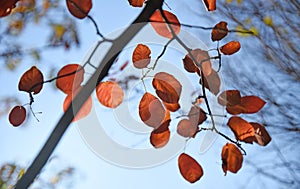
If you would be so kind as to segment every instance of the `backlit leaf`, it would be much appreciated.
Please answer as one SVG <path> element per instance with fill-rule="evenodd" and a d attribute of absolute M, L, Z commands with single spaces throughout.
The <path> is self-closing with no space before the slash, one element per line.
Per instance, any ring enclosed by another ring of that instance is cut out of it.
<path fill-rule="evenodd" d="M 178 103 L 171 103 L 163 102 L 164 105 L 166 109 L 172 112 L 176 112 L 179 108 L 180 110 L 180 104 Z"/>
<path fill-rule="evenodd" d="M 217 95 L 219 93 L 220 89 L 221 83 L 218 73 L 214 70 L 212 70 L 211 74 L 205 77 L 204 80 L 204 84 L 205 88 L 206 88 L 215 95 Z M 200 84 L 202 84 L 202 82 L 200 79 Z"/>
<path fill-rule="evenodd" d="M 150 18 L 150 21 L 152 26 L 157 33 L 162 36 L 168 38 L 172 38 L 173 36 L 171 31 L 166 23 L 166 21 L 162 16 L 159 10 L 156 10 Z M 169 11 L 163 10 L 164 13 L 169 23 L 171 23 L 170 25 L 171 27 L 174 31 L 176 35 L 180 32 L 180 25 L 179 21 L 175 15 Z"/>
<path fill-rule="evenodd" d="M 211 36 L 212 41 L 219 41 L 225 37 L 228 33 L 227 23 L 223 21 L 220 22 L 214 26 L 214 27 L 212 31 Z"/>
<path fill-rule="evenodd" d="M 145 68 L 149 65 L 151 58 L 150 53 L 151 55 L 151 51 L 148 46 L 142 44 L 138 44 L 134 50 L 133 52 L 132 59 L 133 65 L 137 68 L 142 69 L 140 68 Z"/>
<path fill-rule="evenodd" d="M 220 46 L 220 51 L 225 55 L 231 55 L 239 51 L 241 46 L 240 47 L 240 43 L 237 41 L 233 41 L 229 42 L 221 47 Z"/>
<path fill-rule="evenodd" d="M 200 179 L 203 175 L 203 170 L 201 166 L 195 159 L 188 155 L 188 154 L 183 153 L 179 156 L 178 160 L 178 164 L 181 175 L 185 178 L 184 179 L 191 183 L 194 183 Z"/>
<path fill-rule="evenodd" d="M 262 146 L 266 146 L 271 140 L 271 138 L 269 134 L 265 128 L 265 127 L 257 123 L 255 123 L 251 122 L 250 124 L 252 125 L 255 131 L 255 136 L 256 140 L 253 142 L 255 142 Z"/>
<path fill-rule="evenodd" d="M 190 121 L 195 124 L 198 125 L 202 124 L 207 118 L 205 111 L 201 108 L 197 106 L 192 106 L 189 112 L 188 116 Z"/>
<path fill-rule="evenodd" d="M 203 0 L 208 11 L 212 11 L 216 10 L 216 0 Z"/>
<path fill-rule="evenodd" d="M 42 89 L 44 80 L 42 72 L 37 68 L 38 67 L 33 66 L 31 68 L 24 73 L 21 77 L 18 85 L 18 89 L 21 91 L 24 91 L 29 93 L 33 92 L 34 94 L 38 94 L 41 90 Z"/>
<path fill-rule="evenodd" d="M 57 75 L 58 79 L 56 81 L 56 85 L 58 89 L 67 94 L 77 89 L 83 81 L 84 77 L 84 69 L 81 65 L 77 64 L 69 64 L 60 69 Z"/>
<path fill-rule="evenodd" d="M 256 96 L 245 96 L 241 98 L 241 104 L 244 108 L 243 114 L 244 113 L 249 114 L 258 112 L 266 103 L 265 101 L 260 98 Z"/>
<path fill-rule="evenodd" d="M 0 18 L 3 17 L 4 17 L 10 14 L 12 10 L 12 9 L 16 7 L 16 3 L 20 0 L 0 0 Z"/>
<path fill-rule="evenodd" d="M 75 17 L 81 19 L 85 18 L 88 14 L 92 7 L 92 0 L 66 0 L 68 9 L 71 14 Z"/>
<path fill-rule="evenodd" d="M 83 105 L 72 121 L 77 121 L 85 117 L 91 112 L 92 106 L 92 100 L 91 96 L 90 96 Z M 80 91 L 83 88 L 81 87 L 80 87 L 75 90 L 75 91 L 68 93 L 64 101 L 63 106 L 63 110 L 65 113 L 67 109 L 72 101 Z"/>
<path fill-rule="evenodd" d="M 197 123 L 192 121 L 188 119 L 183 119 L 178 123 L 177 128 L 177 133 L 182 136 L 185 137 L 194 137 L 194 136 L 198 129 L 198 127 Z"/>
<path fill-rule="evenodd" d="M 161 100 L 167 103 L 177 103 L 179 100 L 181 94 L 182 86 L 178 80 L 172 75 L 169 74 L 165 72 L 160 72 L 156 74 L 155 74 L 152 84 L 155 90 L 156 90 L 156 94 L 158 95 Z"/>
<path fill-rule="evenodd" d="M 145 93 L 140 101 L 139 106 L 139 115 L 142 121 L 147 125 L 156 129 L 157 128 L 158 128 L 164 119 L 165 115 L 165 110 L 160 100 L 156 97 L 150 93 L 146 92 L 148 93 Z"/>
<path fill-rule="evenodd" d="M 168 111 L 166 111 L 164 119 L 159 127 L 151 132 L 150 139 L 151 144 L 156 148 L 160 148 L 166 145 L 168 142 L 170 138 L 170 134 L 169 125 L 171 121 L 170 116 L 170 112 Z"/>
<path fill-rule="evenodd" d="M 96 94 L 99 102 L 103 105 L 109 108 L 115 108 L 120 105 L 123 101 L 124 95 L 124 93 L 122 89 L 116 82 L 110 81 L 105 81 L 107 82 L 102 82 L 97 86 L 96 90 Z"/>
<path fill-rule="evenodd" d="M 129 4 L 134 7 L 142 7 L 145 1 L 146 0 L 128 0 Z"/>
<path fill-rule="evenodd" d="M 222 160 L 222 168 L 226 176 L 227 171 L 229 171 L 233 173 L 237 173 L 240 169 L 242 167 L 243 157 L 243 156 L 241 152 L 234 144 L 228 143 L 223 147 L 221 156 Z"/>
<path fill-rule="evenodd" d="M 26 117 L 26 109 L 22 106 L 16 106 L 10 111 L 9 116 L 9 121 L 12 125 L 16 127 L 22 124 L 24 121 Z"/>
<path fill-rule="evenodd" d="M 227 124 L 233 132 L 237 140 L 244 141 L 244 142 L 253 143 L 248 140 L 244 140 L 249 137 L 253 137 L 255 135 L 255 131 L 252 125 L 243 119 L 237 116 L 234 116 L 229 119 Z"/>
<path fill-rule="evenodd" d="M 204 76 L 207 76 L 211 74 L 212 70 L 212 66 L 210 61 L 210 57 L 207 51 L 206 51 L 199 49 L 195 49 L 191 51 L 191 53 L 196 60 L 198 64 L 202 65 L 199 68 L 197 65 L 192 59 L 188 53 L 183 60 L 184 67 L 187 71 L 192 73 L 197 72 L 201 67 L 202 69 L 203 74 L 204 72 Z"/>
<path fill-rule="evenodd" d="M 225 90 L 227 91 L 223 91 L 218 97 L 218 103 L 223 106 L 229 106 L 227 105 L 233 106 L 241 103 L 241 98 L 240 91 L 236 90 Z"/>

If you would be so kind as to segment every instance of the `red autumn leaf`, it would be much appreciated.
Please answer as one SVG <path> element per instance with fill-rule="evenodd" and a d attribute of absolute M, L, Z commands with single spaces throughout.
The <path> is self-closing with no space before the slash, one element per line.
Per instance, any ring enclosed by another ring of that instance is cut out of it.
<path fill-rule="evenodd" d="M 161 14 L 159 10 L 156 10 L 150 18 L 150 21 L 152 26 L 157 33 L 162 36 L 168 38 L 172 38 L 173 36 L 168 26 L 168 24 L 166 24 L 166 21 Z M 176 35 L 180 32 L 180 25 L 179 21 L 175 15 L 169 11 L 163 10 L 164 13 L 169 23 L 171 23 L 170 25 L 171 27 L 174 31 Z"/>
<path fill-rule="evenodd" d="M 84 77 L 84 69 L 81 65 L 77 64 L 69 64 L 60 69 L 57 75 L 56 85 L 58 89 L 67 94 L 77 89 L 83 81 Z"/>
<path fill-rule="evenodd" d="M 216 10 L 216 0 L 203 0 L 208 11 L 212 11 Z"/>
<path fill-rule="evenodd" d="M 203 109 L 197 106 L 192 106 L 189 112 L 188 116 L 190 121 L 194 124 L 199 125 L 203 123 L 207 118 L 206 113 Z"/>
<path fill-rule="evenodd" d="M 245 108 L 240 104 L 239 104 L 232 106 L 228 105 L 226 106 L 226 110 L 229 114 L 236 115 L 240 114 L 245 112 Z"/>
<path fill-rule="evenodd" d="M 229 119 L 227 124 L 233 132 L 237 140 L 243 141 L 245 142 L 249 142 L 249 140 L 245 140 L 249 137 L 253 137 L 255 135 L 255 131 L 252 125 L 243 119 L 237 116 L 234 116 Z"/>
<path fill-rule="evenodd" d="M 12 9 L 16 7 L 16 3 L 20 0 L 0 0 L 0 18 L 3 17 L 4 17 L 10 14 L 12 10 Z"/>
<path fill-rule="evenodd" d="M 164 119 L 165 115 L 165 110 L 160 100 L 156 97 L 150 93 L 149 94 L 148 92 L 144 94 L 139 104 L 139 115 L 142 121 L 147 125 L 156 129 L 157 128 L 158 128 Z"/>
<path fill-rule="evenodd" d="M 238 90 L 225 90 L 227 91 L 223 91 L 218 97 L 218 103 L 223 106 L 233 106 L 241 103 L 241 98 L 240 91 Z"/>
<path fill-rule="evenodd" d="M 165 72 L 160 72 L 156 74 L 155 74 L 152 84 L 157 94 L 161 100 L 167 103 L 178 103 L 179 99 L 181 94 L 182 86 L 178 80 L 172 75 L 169 74 Z"/>
<path fill-rule="evenodd" d="M 223 147 L 221 156 L 222 158 L 222 168 L 226 176 L 227 171 L 229 171 L 233 173 L 237 173 L 240 169 L 242 167 L 243 157 L 242 153 L 241 152 L 234 144 L 228 143 Z"/>
<path fill-rule="evenodd" d="M 22 124 L 24 121 L 26 117 L 26 109 L 22 106 L 16 106 L 10 111 L 9 116 L 9 121 L 12 125 L 16 127 Z"/>
<path fill-rule="evenodd" d="M 142 7 L 145 1 L 146 0 L 128 0 L 129 4 L 134 7 Z"/>
<path fill-rule="evenodd" d="M 214 70 L 212 70 L 211 74 L 205 77 L 204 78 L 204 87 L 206 88 L 215 95 L 217 95 L 219 93 L 220 89 L 221 83 L 218 73 Z M 200 84 L 202 84 L 202 82 L 200 79 Z"/>
<path fill-rule="evenodd" d="M 92 0 L 66 0 L 67 6 L 70 13 L 75 17 L 81 19 L 85 18 L 88 14 L 92 7 Z"/>
<path fill-rule="evenodd" d="M 33 66 L 31 68 L 24 73 L 20 79 L 18 86 L 18 88 L 20 91 L 24 91 L 29 93 L 33 92 L 34 94 L 38 94 L 41 90 L 43 86 L 43 83 L 44 81 L 42 72 L 37 68 L 37 67 Z"/>
<path fill-rule="evenodd" d="M 214 26 L 214 27 L 212 31 L 211 36 L 212 41 L 219 41 L 225 37 L 228 33 L 227 23 L 223 21 L 220 22 Z"/>
<path fill-rule="evenodd" d="M 201 166 L 195 159 L 188 155 L 188 154 L 183 153 L 179 156 L 178 160 L 178 164 L 181 175 L 185 178 L 184 179 L 191 183 L 194 183 L 200 179 L 203 175 L 203 170 Z"/>
<path fill-rule="evenodd" d="M 256 96 L 245 96 L 241 98 L 241 105 L 244 109 L 243 113 L 248 114 L 255 113 L 259 111 L 266 103 L 265 101 L 260 98 Z"/>
<path fill-rule="evenodd" d="M 250 124 L 252 125 L 255 131 L 255 138 L 254 143 L 255 142 L 262 146 L 266 146 L 271 140 L 271 138 L 269 134 L 265 128 L 265 127 L 257 123 L 255 123 L 251 122 Z"/>
<path fill-rule="evenodd" d="M 176 112 L 179 108 L 180 110 L 180 104 L 178 103 L 171 103 L 163 102 L 164 105 L 166 109 L 172 112 Z"/>
<path fill-rule="evenodd" d="M 145 68 L 149 65 L 151 58 L 150 53 L 151 55 L 151 51 L 147 45 L 139 44 L 138 44 L 134 50 L 133 53 L 132 57 L 132 61 L 135 67 L 141 69 L 141 68 Z"/>
<path fill-rule="evenodd" d="M 225 55 L 231 55 L 239 51 L 241 46 L 240 47 L 240 43 L 237 41 L 233 41 L 229 42 L 221 47 L 220 46 L 220 51 Z"/>
<path fill-rule="evenodd" d="M 92 106 L 92 100 L 91 96 L 90 96 L 83 105 L 72 121 L 74 122 L 79 120 L 85 117 L 91 112 Z M 66 97 L 63 104 L 63 110 L 65 113 L 70 104 L 82 88 L 81 86 L 74 91 L 69 93 Z"/>
<path fill-rule="evenodd" d="M 182 136 L 185 137 L 194 137 L 196 132 L 197 132 L 198 128 L 198 127 L 197 123 L 194 122 L 188 119 L 183 119 L 178 123 L 177 128 L 177 133 Z"/>
<path fill-rule="evenodd" d="M 99 102 L 103 105 L 109 108 L 115 108 L 120 105 L 123 101 L 124 95 L 124 93 L 122 89 L 116 82 L 110 81 L 105 81 L 107 82 L 102 82 L 97 86 L 96 90 L 96 94 Z"/>
<path fill-rule="evenodd" d="M 207 76 L 211 74 L 212 70 L 212 66 L 210 61 L 210 57 L 207 51 L 206 51 L 199 49 L 195 49 L 191 51 L 191 53 L 196 60 L 198 64 L 200 64 L 202 68 L 202 72 L 204 73 L 204 76 Z M 184 67 L 188 72 L 192 73 L 196 72 L 200 69 L 195 62 L 194 62 L 189 54 L 187 54 L 183 60 Z"/>
<path fill-rule="evenodd" d="M 151 132 L 150 139 L 151 144 L 156 148 L 160 148 L 166 145 L 168 142 L 170 138 L 170 134 L 169 125 L 171 121 L 170 116 L 170 112 L 168 111 L 166 111 L 164 119 L 159 127 Z"/>

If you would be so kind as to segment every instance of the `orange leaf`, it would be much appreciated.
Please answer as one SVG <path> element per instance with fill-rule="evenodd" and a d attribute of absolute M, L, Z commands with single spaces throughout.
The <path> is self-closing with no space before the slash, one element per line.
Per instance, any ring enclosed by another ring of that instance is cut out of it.
<path fill-rule="evenodd" d="M 165 110 L 160 100 L 150 93 L 148 93 L 148 92 L 144 94 L 139 104 L 139 114 L 142 121 L 147 125 L 156 129 L 157 128 L 159 127 L 163 120 L 165 116 Z"/>
<path fill-rule="evenodd" d="M 132 61 L 135 67 L 141 69 L 141 68 L 145 68 L 149 65 L 151 57 L 151 55 L 150 57 L 151 51 L 148 46 L 142 44 L 138 44 L 134 50 L 132 57 Z"/>
<path fill-rule="evenodd" d="M 129 4 L 134 7 L 142 7 L 145 1 L 146 0 L 128 0 Z"/>
<path fill-rule="evenodd" d="M 182 136 L 185 137 L 194 137 L 194 136 L 198 129 L 198 127 L 197 123 L 192 121 L 188 119 L 182 119 L 178 124 L 177 129 L 177 133 Z"/>
<path fill-rule="evenodd" d="M 150 141 L 152 145 L 156 148 L 160 148 L 166 145 L 168 142 L 170 138 L 170 134 L 169 125 L 171 121 L 170 116 L 170 112 L 168 111 L 166 111 L 164 119 L 159 127 L 151 132 Z"/>
<path fill-rule="evenodd" d="M 204 0 L 205 5 L 208 11 L 212 11 L 216 10 L 216 0 Z"/>
<path fill-rule="evenodd" d="M 229 171 L 233 173 L 237 173 L 240 169 L 242 167 L 243 157 L 242 153 L 241 152 L 234 144 L 228 143 L 223 147 L 221 156 L 222 158 L 222 168 L 226 176 L 227 171 Z"/>
<path fill-rule="evenodd" d="M 236 104 L 238 105 L 230 106 L 232 105 L 227 105 L 226 107 L 226 111 L 231 114 L 233 115 L 237 115 L 245 112 L 245 108 L 240 104 Z"/>
<path fill-rule="evenodd" d="M 252 125 L 255 131 L 255 136 L 256 140 L 253 142 L 255 142 L 262 146 L 266 146 L 271 140 L 271 138 L 269 134 L 265 128 L 265 127 L 257 123 L 255 123 L 251 122 L 250 124 Z"/>
<path fill-rule="evenodd" d="M 12 10 L 12 9 L 16 7 L 16 3 L 20 0 L 0 0 L 0 6 L 1 4 L 0 11 L 0 18 L 3 17 L 4 17 L 10 14 Z"/>
<path fill-rule="evenodd" d="M 239 51 L 241 46 L 240 47 L 240 43 L 237 41 L 233 41 L 229 42 L 221 47 L 220 46 L 220 51 L 225 55 L 231 55 Z"/>
<path fill-rule="evenodd" d="M 241 98 L 240 91 L 236 90 L 225 90 L 227 91 L 223 91 L 218 97 L 218 103 L 223 106 L 229 106 L 227 105 L 233 106 L 241 103 Z"/>
<path fill-rule="evenodd" d="M 90 96 L 83 105 L 72 121 L 74 122 L 79 120 L 85 117 L 91 112 L 92 106 L 92 100 L 91 96 Z M 69 93 L 66 97 L 63 104 L 63 110 L 65 113 L 70 104 L 79 92 L 80 91 L 82 87 L 78 87 L 75 91 Z"/>
<path fill-rule="evenodd" d="M 266 103 L 265 101 L 260 98 L 256 96 L 245 96 L 241 98 L 241 104 L 244 109 L 243 113 L 249 114 L 258 112 Z"/>
<path fill-rule="evenodd" d="M 99 102 L 103 105 L 109 108 L 115 108 L 120 105 L 123 101 L 124 95 L 124 93 L 121 87 L 115 82 L 109 81 L 105 81 L 107 82 L 102 82 L 97 86 L 96 90 L 96 94 Z"/>
<path fill-rule="evenodd" d="M 214 26 L 214 27 L 212 31 L 211 36 L 212 41 L 219 41 L 225 37 L 228 33 L 227 23 L 223 21 L 220 22 Z"/>
<path fill-rule="evenodd" d="M 12 125 L 16 127 L 22 124 L 24 121 L 26 117 L 26 109 L 22 106 L 16 106 L 10 111 L 9 116 L 9 121 Z"/>
<path fill-rule="evenodd" d="M 206 88 L 215 95 L 217 95 L 219 93 L 220 89 L 221 83 L 218 73 L 214 70 L 212 70 L 211 74 L 205 77 L 204 80 L 204 84 L 205 88 Z M 200 84 L 202 84 L 202 82 L 200 79 Z"/>
<path fill-rule="evenodd" d="M 189 182 L 192 183 L 194 183 L 200 179 L 203 175 L 203 170 L 200 164 L 193 158 L 187 154 L 183 153 L 179 156 L 178 160 L 178 164 L 181 175 Z"/>
<path fill-rule="evenodd" d="M 227 124 L 233 132 L 237 140 L 238 140 L 250 143 L 248 142 L 250 141 L 244 139 L 249 137 L 253 137 L 255 135 L 255 131 L 252 125 L 243 119 L 237 116 L 234 116 L 229 119 Z M 253 142 L 249 142 L 251 143 Z"/>
<path fill-rule="evenodd" d="M 169 103 L 163 102 L 164 105 L 166 109 L 172 112 L 176 112 L 179 108 L 180 110 L 180 104 L 178 103 Z"/>
<path fill-rule="evenodd" d="M 173 36 L 171 31 L 166 23 L 166 21 L 162 16 L 159 10 L 156 10 L 150 18 L 149 20 L 150 20 L 152 26 L 157 33 L 162 36 L 168 38 L 172 38 Z M 176 35 L 180 32 L 180 25 L 179 21 L 175 15 L 169 11 L 163 10 L 164 13 L 169 23 L 171 23 L 170 25 L 171 27 L 174 31 Z"/>
<path fill-rule="evenodd" d="M 31 68 L 24 73 L 20 79 L 18 86 L 18 88 L 20 91 L 24 91 L 29 93 L 33 92 L 34 94 L 38 94 L 41 90 L 43 86 L 43 83 L 44 81 L 42 72 L 37 68 L 37 67 L 33 66 Z"/>
<path fill-rule="evenodd" d="M 169 74 L 165 72 L 158 72 L 160 73 L 155 74 L 152 84 L 157 94 L 162 101 L 173 104 L 174 103 L 178 103 L 179 99 L 181 94 L 182 86 L 179 82 L 174 76 Z"/>
<path fill-rule="evenodd" d="M 204 76 L 207 76 L 211 74 L 212 70 L 212 66 L 210 61 L 210 57 L 207 51 L 206 51 L 199 49 L 195 49 L 191 51 L 191 53 L 195 59 L 196 59 L 197 63 L 201 65 Z M 191 58 L 189 54 L 187 54 L 183 60 L 184 66 L 184 67 L 188 72 L 192 73 L 196 72 L 200 69 L 197 65 Z"/>
<path fill-rule="evenodd" d="M 68 9 L 71 14 L 75 17 L 81 19 L 85 18 L 88 14 L 92 7 L 92 0 L 66 0 Z"/>
<path fill-rule="evenodd" d="M 84 77 L 84 69 L 81 65 L 77 64 L 69 64 L 60 69 L 57 75 L 58 79 L 56 81 L 56 85 L 58 89 L 67 94 L 77 89 L 83 81 Z"/>
<path fill-rule="evenodd" d="M 201 108 L 197 106 L 192 106 L 189 112 L 188 116 L 190 121 L 194 124 L 199 125 L 203 123 L 207 118 L 205 111 Z"/>

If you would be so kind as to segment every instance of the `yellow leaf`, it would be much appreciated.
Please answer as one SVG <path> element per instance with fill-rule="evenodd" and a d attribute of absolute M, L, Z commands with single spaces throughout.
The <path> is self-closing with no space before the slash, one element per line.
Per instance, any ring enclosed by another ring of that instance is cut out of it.
<path fill-rule="evenodd" d="M 269 16 L 265 16 L 263 19 L 264 23 L 269 26 L 273 26 L 273 21 L 271 17 Z"/>

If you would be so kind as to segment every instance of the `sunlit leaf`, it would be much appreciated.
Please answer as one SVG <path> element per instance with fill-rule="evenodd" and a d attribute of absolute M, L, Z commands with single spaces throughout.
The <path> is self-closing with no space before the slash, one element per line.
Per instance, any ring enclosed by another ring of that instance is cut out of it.
<path fill-rule="evenodd" d="M 156 97 L 150 93 L 146 92 L 148 93 L 145 93 L 140 101 L 139 106 L 139 115 L 142 121 L 147 125 L 156 129 L 157 128 L 158 128 L 164 119 L 165 115 L 165 110 L 160 100 Z"/>
<path fill-rule="evenodd" d="M 84 69 L 81 65 L 77 64 L 69 64 L 60 69 L 57 75 L 56 85 L 58 89 L 67 94 L 77 89 L 83 81 L 84 77 Z"/>
<path fill-rule="evenodd" d="M 172 112 L 176 112 L 179 108 L 180 110 L 180 104 L 178 103 L 171 103 L 163 102 L 164 105 L 166 109 Z"/>
<path fill-rule="evenodd" d="M 197 123 L 192 121 L 188 119 L 183 119 L 178 123 L 177 128 L 177 133 L 182 136 L 185 137 L 194 137 L 194 136 L 198 129 L 198 125 Z"/>
<path fill-rule="evenodd" d="M 241 98 L 241 104 L 244 109 L 243 113 L 244 113 L 248 114 L 255 113 L 262 109 L 262 108 L 266 103 L 265 101 L 260 98 L 256 96 L 245 96 Z"/>
<path fill-rule="evenodd" d="M 237 140 L 244 141 L 244 142 L 253 143 L 250 141 L 245 139 L 249 137 L 253 137 L 255 135 L 255 131 L 252 125 L 243 119 L 237 116 L 234 116 L 229 119 L 227 124 L 233 132 Z"/>
<path fill-rule="evenodd" d="M 18 85 L 18 89 L 21 91 L 24 91 L 29 93 L 33 92 L 34 94 L 38 94 L 41 90 L 42 89 L 44 80 L 42 72 L 37 68 L 38 67 L 33 66 L 31 68 L 24 73 L 21 77 Z"/>
<path fill-rule="evenodd" d="M 88 14 L 92 7 L 92 0 L 66 0 L 68 9 L 73 16 L 77 18 L 81 19 L 85 18 Z"/>
<path fill-rule="evenodd" d="M 189 120 L 193 123 L 197 125 L 199 125 L 203 123 L 207 119 L 206 112 L 201 108 L 197 106 L 192 106 L 188 114 Z"/>
<path fill-rule="evenodd" d="M 91 96 L 90 96 L 83 105 L 72 121 L 77 121 L 85 117 L 91 112 L 92 106 L 92 100 Z M 65 113 L 67 109 L 72 101 L 80 91 L 83 88 L 81 87 L 80 87 L 75 90 L 67 94 L 67 95 L 64 101 L 63 106 L 63 110 Z"/>
<path fill-rule="evenodd" d="M 96 90 L 96 94 L 99 102 L 103 105 L 109 108 L 115 108 L 120 105 L 123 101 L 124 95 L 124 93 L 121 87 L 115 82 L 109 81 L 105 81 L 107 82 L 102 82 L 97 86 Z"/>
<path fill-rule="evenodd" d="M 233 173 L 237 173 L 240 169 L 242 167 L 243 157 L 243 156 L 241 152 L 234 144 L 228 143 L 223 147 L 221 156 L 222 160 L 222 168 L 226 176 L 227 171 L 229 171 Z"/>
<path fill-rule="evenodd" d="M 231 55 L 239 51 L 241 46 L 240 47 L 240 43 L 237 41 L 233 41 L 229 42 L 221 47 L 220 46 L 220 51 L 225 55 Z"/>
<path fill-rule="evenodd" d="M 207 76 L 211 74 L 212 70 L 212 66 L 210 61 L 210 57 L 207 51 L 206 51 L 199 49 L 195 49 L 191 51 L 191 53 L 198 63 L 199 65 L 200 63 L 201 67 L 197 66 L 198 65 L 194 62 L 189 54 L 187 54 L 183 60 L 184 67 L 187 71 L 192 73 L 196 72 L 200 69 L 202 69 L 202 71 L 204 74 L 204 76 Z"/>
<path fill-rule="evenodd" d="M 16 7 L 16 3 L 20 0 L 0 0 L 0 18 L 3 17 L 4 17 L 10 14 L 12 10 L 12 9 Z"/>
<path fill-rule="evenodd" d="M 212 11 L 216 10 L 216 0 L 203 0 L 208 11 Z"/>
<path fill-rule="evenodd" d="M 162 36 L 168 38 L 172 38 L 173 36 L 173 35 L 168 26 L 168 24 L 166 24 L 166 21 L 161 14 L 159 10 L 156 10 L 150 18 L 149 20 L 150 20 L 152 26 L 157 33 Z M 175 15 L 169 11 L 163 10 L 164 13 L 169 23 L 171 23 L 170 25 L 176 35 L 180 32 L 180 25 L 179 21 Z"/>
<path fill-rule="evenodd" d="M 145 1 L 146 0 L 128 0 L 129 4 L 134 7 L 142 7 Z"/>
<path fill-rule="evenodd" d="M 134 50 L 133 52 L 132 59 L 133 65 L 137 68 L 142 69 L 140 68 L 145 68 L 149 65 L 151 58 L 150 53 L 151 55 L 151 51 L 150 49 L 147 45 L 139 44 L 138 44 Z"/>
<path fill-rule="evenodd" d="M 265 128 L 265 127 L 257 123 L 250 122 L 250 123 L 253 127 L 255 131 L 255 136 L 256 140 L 253 142 L 255 142 L 262 146 L 266 146 L 271 140 L 271 137 Z"/>
<path fill-rule="evenodd" d="M 10 111 L 9 116 L 9 121 L 12 125 L 16 127 L 20 125 L 25 121 L 26 115 L 26 109 L 22 106 L 16 106 Z"/>
<path fill-rule="evenodd" d="M 155 74 L 152 84 L 155 90 L 156 90 L 156 94 L 158 95 L 161 100 L 167 103 L 178 103 L 179 99 L 181 94 L 182 86 L 178 80 L 172 75 L 165 72 L 160 72 L 156 74 Z"/>
<path fill-rule="evenodd" d="M 220 22 L 214 26 L 214 27 L 212 31 L 211 36 L 212 41 L 219 41 L 225 37 L 228 33 L 227 23 L 223 21 Z"/>
<path fill-rule="evenodd" d="M 159 127 L 151 132 L 150 139 L 151 144 L 156 148 L 160 148 L 166 145 L 168 142 L 170 138 L 170 134 L 169 125 L 171 121 L 170 116 L 170 112 L 168 111 L 166 111 L 164 119 Z"/>
<path fill-rule="evenodd" d="M 179 156 L 178 160 L 178 164 L 181 175 L 185 178 L 184 179 L 191 183 L 194 183 L 200 179 L 203 175 L 203 170 L 201 166 L 195 159 L 188 155 L 188 154 L 183 153 Z"/>
<path fill-rule="evenodd" d="M 221 83 L 218 73 L 214 70 L 212 70 L 211 74 L 205 77 L 204 80 L 204 84 L 205 88 L 206 88 L 215 95 L 217 95 L 219 93 L 220 89 Z M 202 82 L 200 79 L 200 84 L 202 84 Z"/>
<path fill-rule="evenodd" d="M 227 91 L 223 91 L 218 97 L 218 103 L 222 105 L 223 106 L 229 106 L 227 105 L 233 106 L 241 103 L 241 98 L 240 91 L 238 90 L 225 90 Z"/>

